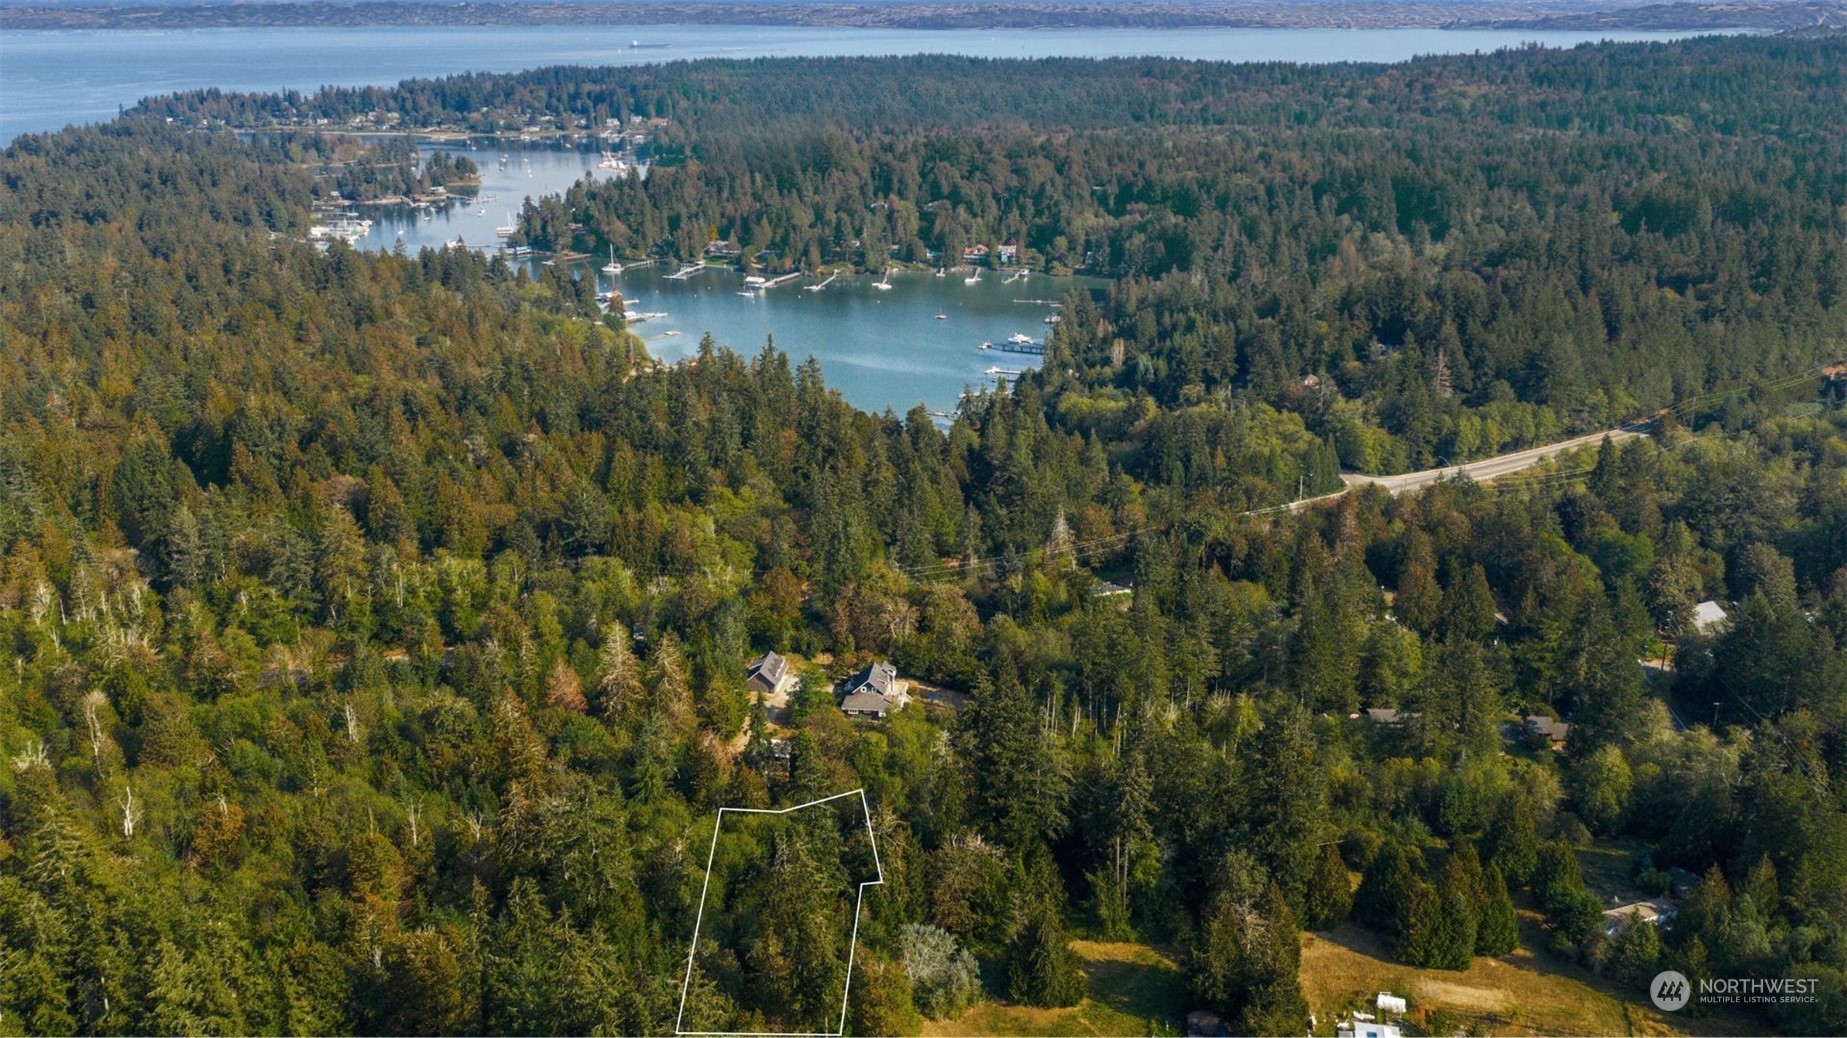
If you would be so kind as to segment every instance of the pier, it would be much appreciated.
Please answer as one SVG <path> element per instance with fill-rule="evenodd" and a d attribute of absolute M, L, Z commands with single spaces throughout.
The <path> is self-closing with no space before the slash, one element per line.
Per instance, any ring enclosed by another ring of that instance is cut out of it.
<path fill-rule="evenodd" d="M 764 290 L 773 288 L 804 276 L 802 272 L 796 271 L 778 277 L 767 280 L 759 287 Z"/>
<path fill-rule="evenodd" d="M 820 292 L 831 283 L 839 276 L 837 272 L 829 275 L 826 280 L 818 284 L 809 286 L 804 286 L 804 291 L 815 292 Z"/>
<path fill-rule="evenodd" d="M 695 274 L 707 269 L 705 264 L 692 264 L 686 265 L 674 273 L 664 276 L 670 280 L 684 280 Z"/>
<path fill-rule="evenodd" d="M 1005 341 L 1001 342 L 982 342 L 980 349 L 1027 355 L 1043 356 L 1045 352 L 1045 346 L 1043 342 L 1018 343 Z"/>

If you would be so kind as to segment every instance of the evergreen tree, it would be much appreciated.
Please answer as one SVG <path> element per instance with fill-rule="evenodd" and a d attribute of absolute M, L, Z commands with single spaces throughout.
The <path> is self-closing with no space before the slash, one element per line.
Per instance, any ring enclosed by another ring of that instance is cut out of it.
<path fill-rule="evenodd" d="M 913 1003 L 911 983 L 902 964 L 867 954 L 856 959 L 851 985 L 848 1015 L 849 1032 L 855 1035 L 882 1036 L 916 1035 L 921 1029 L 921 1016 Z"/>
<path fill-rule="evenodd" d="M 1337 844 L 1328 842 L 1323 845 L 1305 892 L 1305 917 L 1307 930 L 1327 931 L 1345 920 L 1353 904 L 1354 895 L 1350 878 Z"/>
<path fill-rule="evenodd" d="M 1008 947 L 1006 973 L 1008 999 L 1018 1004 L 1045 1007 L 1076 1005 L 1084 995 L 1083 982 L 1063 929 L 1053 909 L 1047 907 L 1037 910 Z"/>
<path fill-rule="evenodd" d="M 1484 875 L 1485 899 L 1476 932 L 1475 955 L 1497 957 L 1509 954 L 1519 945 L 1518 917 L 1506 884 L 1498 867 L 1489 864 Z"/>

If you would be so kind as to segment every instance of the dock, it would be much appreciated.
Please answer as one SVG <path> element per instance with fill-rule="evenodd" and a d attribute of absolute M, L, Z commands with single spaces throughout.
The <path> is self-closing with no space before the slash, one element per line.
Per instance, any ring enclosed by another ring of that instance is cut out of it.
<path fill-rule="evenodd" d="M 818 284 L 809 286 L 804 286 L 802 290 L 812 292 L 820 292 L 831 283 L 839 276 L 837 272 L 829 275 L 826 280 Z"/>
<path fill-rule="evenodd" d="M 772 288 L 804 276 L 802 272 L 795 271 L 778 277 L 766 280 L 759 288 L 766 290 Z"/>
<path fill-rule="evenodd" d="M 1044 356 L 1045 347 L 1044 342 L 1019 343 L 1005 341 L 1001 342 L 983 342 L 979 349 L 1026 355 Z"/>
<path fill-rule="evenodd" d="M 1002 282 L 1004 284 L 1010 284 L 1016 281 L 1026 280 L 1030 275 L 1030 271 L 1026 268 L 1019 268 L 1015 273 Z"/>
<path fill-rule="evenodd" d="M 1022 371 L 1015 369 L 1007 369 L 996 366 L 991 366 L 983 372 L 990 376 L 1001 376 L 1016 377 L 1022 374 Z"/>
<path fill-rule="evenodd" d="M 695 274 L 707 269 L 705 264 L 692 264 L 686 265 L 674 273 L 664 276 L 668 279 L 673 280 L 684 280 Z"/>

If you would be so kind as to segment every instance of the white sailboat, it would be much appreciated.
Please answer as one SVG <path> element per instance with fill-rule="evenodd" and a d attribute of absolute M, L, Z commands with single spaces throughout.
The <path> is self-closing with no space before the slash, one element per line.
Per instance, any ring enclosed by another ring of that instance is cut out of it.
<path fill-rule="evenodd" d="M 614 256 L 613 243 L 611 243 L 609 248 L 610 256 L 610 262 L 602 267 L 602 273 L 613 277 L 621 274 L 623 269 L 621 265 L 617 263 Z"/>
<path fill-rule="evenodd" d="M 971 276 L 964 279 L 965 285 L 975 285 L 979 283 L 980 279 L 980 269 L 976 268 L 975 272 Z"/>
<path fill-rule="evenodd" d="M 889 279 L 892 268 L 888 268 L 881 281 L 873 283 L 875 288 L 882 291 L 891 289 L 892 285 Z"/>

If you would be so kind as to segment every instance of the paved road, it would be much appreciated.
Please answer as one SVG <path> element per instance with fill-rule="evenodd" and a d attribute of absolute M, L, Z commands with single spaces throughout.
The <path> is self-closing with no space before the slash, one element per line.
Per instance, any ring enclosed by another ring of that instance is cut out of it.
<path fill-rule="evenodd" d="M 1487 481 L 1525 469 L 1564 452 L 1599 443 L 1606 435 L 1616 442 L 1647 435 L 1650 427 L 1649 423 L 1639 423 L 1621 428 L 1593 433 L 1556 443 L 1497 456 L 1460 465 L 1383 477 L 1347 472 L 1340 474 L 1346 489 L 1322 496 L 1298 500 L 1287 505 L 1263 510 L 1252 514 L 1264 514 L 1280 511 L 1298 512 L 1311 505 L 1336 499 L 1344 495 L 1347 489 L 1369 485 L 1381 485 L 1394 495 L 1424 487 L 1443 479 L 1466 475 L 1476 481 Z"/>
<path fill-rule="evenodd" d="M 1486 481 L 1523 470 L 1564 452 L 1600 443 L 1606 435 L 1616 441 L 1647 435 L 1647 425 L 1635 425 L 1612 430 L 1596 432 L 1564 441 L 1467 463 L 1462 465 L 1380 477 L 1351 473 L 1342 473 L 1341 478 L 1349 487 L 1373 484 L 1383 486 L 1394 495 L 1426 486 L 1440 480 L 1465 475 L 1476 481 Z"/>

